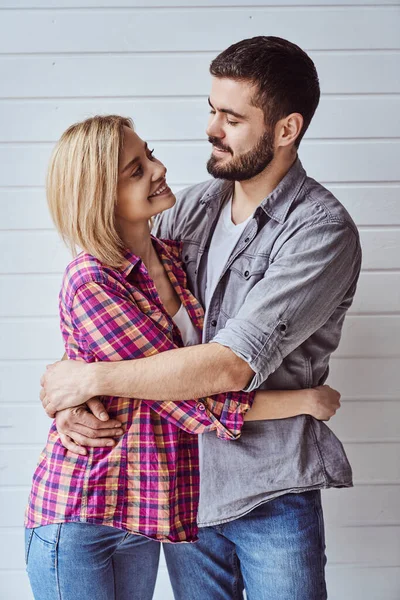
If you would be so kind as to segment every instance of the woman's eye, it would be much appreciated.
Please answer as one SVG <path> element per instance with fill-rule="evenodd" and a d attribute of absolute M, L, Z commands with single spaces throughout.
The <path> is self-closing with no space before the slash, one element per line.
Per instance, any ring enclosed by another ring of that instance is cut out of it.
<path fill-rule="evenodd" d="M 154 155 L 154 151 L 156 150 L 153 149 L 148 151 L 149 152 L 149 156 L 147 157 L 151 160 L 153 160 L 156 158 L 152 155 Z"/>
<path fill-rule="evenodd" d="M 134 171 L 130 177 L 133 178 L 138 177 L 142 175 L 143 175 L 143 170 L 141 166 L 135 171 Z"/>
<path fill-rule="evenodd" d="M 209 112 L 210 114 L 215 115 L 216 114 L 215 110 L 212 110 L 212 108 Z"/>

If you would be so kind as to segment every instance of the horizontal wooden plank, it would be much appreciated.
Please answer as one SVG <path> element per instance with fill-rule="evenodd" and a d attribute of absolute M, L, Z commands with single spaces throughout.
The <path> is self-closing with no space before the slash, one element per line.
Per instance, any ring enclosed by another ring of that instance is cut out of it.
<path fill-rule="evenodd" d="M 58 235 L 55 231 L 48 230 L 37 232 L 33 231 L 13 232 L 0 232 L 0 255 L 4 256 L 0 267 L 0 272 L 5 273 L 63 273 L 66 266 L 71 261 L 71 255 L 60 239 Z"/>
<path fill-rule="evenodd" d="M 108 96 L 186 96 L 208 94 L 210 82 L 208 68 L 216 52 L 187 55 L 179 54 L 172 56 L 168 54 L 138 55 L 64 55 L 1 56 L 0 61 L 0 79 L 5 82 L 0 91 L 0 98 L 54 97 L 58 98 Z M 331 94 L 380 93 L 400 93 L 400 54 L 395 51 L 338 52 L 310 52 L 318 71 L 323 93 Z"/>
<path fill-rule="evenodd" d="M 329 422 L 329 426 L 342 441 L 346 444 L 352 442 L 370 442 L 386 440 L 400 440 L 399 426 L 400 410 L 400 402 L 388 401 L 376 399 L 376 401 L 364 402 L 355 402 L 349 401 L 343 402 L 341 407 L 333 419 Z M 385 398 L 385 387 L 382 391 L 382 398 Z"/>
<path fill-rule="evenodd" d="M 379 398 L 385 398 L 400 399 L 400 371 L 397 358 L 378 358 L 380 357 L 358 359 L 342 358 L 333 356 L 330 362 L 330 374 L 328 379 L 328 383 L 339 390 L 345 399 L 363 398 L 364 399 L 375 400 Z"/>
<path fill-rule="evenodd" d="M 333 527 L 327 527 L 326 534 L 326 540 L 328 560 L 328 565 L 343 565 L 350 564 L 355 566 L 359 565 L 379 567 L 396 567 L 400 566 L 400 527 Z"/>
<path fill-rule="evenodd" d="M 330 368 L 329 384 L 341 391 L 343 399 L 354 398 L 362 398 L 370 400 L 377 400 L 381 398 L 400 399 L 400 370 L 398 366 L 398 359 L 394 358 L 350 359 L 341 359 L 336 357 L 331 359 Z M 61 354 L 57 354 L 53 357 L 49 354 L 44 360 L 24 361 L 10 361 L 0 362 L 0 402 L 12 404 L 31 402 L 35 404 L 39 401 L 39 382 L 47 364 L 61 358 Z M 379 437 L 383 433 L 380 429 L 375 437 Z M 389 410 L 390 402 L 385 406 Z"/>
<path fill-rule="evenodd" d="M 19 273 L 62 273 L 72 257 L 55 231 L 48 230 L 46 231 L 0 231 L 0 255 L 4 257 L 0 267 L 0 273 L 6 274 Z M 361 232 L 361 239 L 363 250 L 363 260 L 362 265 L 363 269 L 400 269 L 400 229 L 373 229 Z"/>
<path fill-rule="evenodd" d="M 359 316 L 349 315 L 345 321 L 342 338 L 338 349 L 334 355 L 358 358 L 363 357 L 400 357 L 400 316 L 395 315 L 379 316 Z M 1 339 L 7 340 L 7 344 L 0 346 L 0 360 L 23 359 L 42 359 L 51 356 L 61 356 L 63 352 L 63 347 L 59 330 L 59 319 L 55 317 L 35 318 L 22 319 L 14 318 L 0 320 Z"/>
<path fill-rule="evenodd" d="M 369 483 L 395 482 L 400 484 L 400 443 L 374 444 L 364 443 L 366 444 L 346 444 L 346 451 L 353 469 L 353 475 L 356 486 L 358 482 Z M 12 456 L 10 456 L 10 461 L 12 460 Z"/>
<path fill-rule="evenodd" d="M 396 482 L 400 484 L 400 443 L 378 444 L 346 444 L 346 451 L 353 469 L 354 482 L 369 483 Z M 45 440 L 45 436 L 41 445 L 26 447 L 0 447 L 0 486 L 20 486 L 29 485 Z M 19 407 L 20 418 L 24 418 L 24 407 Z M 44 428 L 48 431 L 50 419 L 45 419 Z"/>
<path fill-rule="evenodd" d="M 0 142 L 55 142 L 61 135 L 63 131 L 73 123 L 97 114 L 119 114 L 132 117 L 139 133 L 144 139 L 167 140 L 204 140 L 209 110 L 206 95 L 202 99 L 194 98 L 128 98 L 111 98 L 40 100 L 0 100 Z M 400 118 L 397 110 L 399 99 L 395 96 L 322 96 L 318 109 L 305 138 L 389 138 L 400 137 Z"/>
<path fill-rule="evenodd" d="M 348 598 L 352 600 L 398 600 L 400 589 L 399 583 L 400 579 L 400 568 L 372 568 L 352 567 L 346 568 L 334 567 L 327 569 L 327 587 L 329 591 L 329 600 L 343 600 Z"/>
<path fill-rule="evenodd" d="M 400 225 L 400 185 L 385 184 L 377 185 L 371 184 L 367 185 L 355 184 L 350 185 L 346 184 L 328 184 L 327 186 L 330 190 L 340 201 L 347 209 L 358 226 Z"/>
<path fill-rule="evenodd" d="M 398 509 L 400 497 L 400 486 L 395 485 L 367 486 L 360 486 L 348 489 L 334 489 L 326 490 L 323 494 L 323 503 L 326 525 L 338 527 L 355 525 L 364 526 L 378 524 L 382 525 L 397 524 L 399 520 L 399 513 Z"/>
<path fill-rule="evenodd" d="M 45 275 L 5 276 L 0 276 L 0 287 L 4 290 L 0 296 L 0 316 L 58 316 L 58 296 L 61 285 L 62 278 L 60 274 L 52 275 Z M 36 301 L 32 302 L 33 297 Z"/>
<path fill-rule="evenodd" d="M 0 53 L 123 52 L 220 51 L 240 39 L 263 35 L 276 35 L 290 40 L 306 50 L 353 49 L 399 49 L 400 11 L 398 7 L 349 7 L 345 8 L 327 7 L 322 11 L 317 8 L 272 7 L 245 7 L 212 9 L 186 8 L 179 10 L 148 10 L 122 9 L 106 11 L 100 9 L 81 11 L 5 11 L 0 22 Z M 30 35 L 31 31 L 41 31 L 39 36 Z M 180 35 L 164 35 L 177 30 Z M 229 18 L 229 27 L 225 26 Z"/>
<path fill-rule="evenodd" d="M 400 225 L 400 186 L 384 184 L 377 185 L 371 184 L 367 185 L 357 184 L 328 184 L 329 188 L 348 210 L 357 225 Z M 15 229 L 47 229 L 53 227 L 46 201 L 44 188 L 21 189 L 15 188 L 0 188 L 0 209 L 2 217 L 0 224 L 0 230 Z M 173 185 L 172 190 L 176 192 L 185 187 L 180 185 Z"/>
<path fill-rule="evenodd" d="M 53 318 L 46 318 L 35 321 L 27 320 L 20 321 L 16 320 L 11 320 L 1 321 L 0 326 L 1 338 L 10 342 L 6 345 L 2 345 L 0 352 L 0 360 L 21 359 L 42 359 L 51 356 L 62 356 L 64 352 L 64 348 L 61 335 L 59 328 L 59 319 L 55 317 Z"/>
<path fill-rule="evenodd" d="M 36 404 L 39 402 L 40 385 L 40 377 L 44 372 L 47 364 L 50 364 L 61 358 L 62 354 L 59 354 L 52 357 L 48 355 L 45 360 L 36 360 L 32 362 L 20 361 L 12 361 L 0 362 L 0 402 L 13 404 L 17 403 L 32 402 Z"/>
<path fill-rule="evenodd" d="M 35 9 L 40 8 L 71 9 L 92 8 L 98 8 L 105 7 L 115 10 L 116 3 L 110 0 L 69 0 L 0 0 L 0 7 L 6 9 Z M 183 8 L 204 6 L 209 8 L 229 6 L 246 6 L 245 0 L 213 0 L 212 4 L 210 0 L 118 0 L 118 7 L 137 7 L 146 8 L 150 7 L 159 8 L 168 8 L 175 7 L 179 9 Z M 339 6 L 366 5 L 397 5 L 398 0 L 335 0 L 334 4 Z M 275 6 L 281 8 L 282 4 L 277 0 L 251 0 L 251 6 Z M 306 4 L 310 6 L 318 6 L 325 10 L 327 4 L 327 0 L 307 0 Z M 301 6 L 305 4 L 305 0 L 285 0 L 285 5 L 290 6 Z"/>
<path fill-rule="evenodd" d="M 361 241 L 363 253 L 362 262 L 363 269 L 398 269 L 400 265 L 400 235 L 399 230 L 395 228 L 386 230 L 377 229 L 371 230 L 364 230 L 360 232 Z"/>
<path fill-rule="evenodd" d="M 400 307 L 400 273 L 392 273 L 388 272 L 384 273 L 366 272 L 361 273 L 355 298 L 352 306 L 348 314 L 357 313 L 386 313 L 399 311 Z"/>
<path fill-rule="evenodd" d="M 25 317 L 58 316 L 58 294 L 60 289 L 62 277 L 58 274 L 50 275 L 25 275 L 21 276 L 15 275 L 0 275 L 0 287 L 4 290 L 0 297 L 0 317 Z M 363 272 L 360 278 L 356 296 L 353 305 L 350 310 L 349 314 L 355 313 L 360 314 L 366 313 L 379 314 L 399 311 L 400 305 L 400 273 L 385 273 Z M 38 299 L 32 303 L 32 298 Z"/>
<path fill-rule="evenodd" d="M 356 316 L 352 315 L 347 317 L 344 324 L 342 338 L 338 349 L 335 354 L 339 356 L 364 357 L 373 357 L 377 356 L 384 357 L 400 357 L 400 316 Z"/>
<path fill-rule="evenodd" d="M 320 181 L 331 182 L 400 182 L 400 167 L 397 157 L 400 152 L 400 140 L 348 141 L 322 141 L 307 140 L 300 148 L 300 158 L 311 176 Z M 3 186 L 44 186 L 46 171 L 53 144 L 2 144 L 0 148 L 0 176 Z M 168 180 L 170 184 L 183 183 L 195 183 L 209 178 L 206 168 L 206 163 L 211 153 L 209 142 L 157 142 L 153 144 L 157 156 L 168 168 Z"/>

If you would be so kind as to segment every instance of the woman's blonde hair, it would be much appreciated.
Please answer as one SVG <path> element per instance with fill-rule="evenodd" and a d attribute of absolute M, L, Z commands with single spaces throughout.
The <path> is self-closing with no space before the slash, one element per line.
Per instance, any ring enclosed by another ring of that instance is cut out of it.
<path fill-rule="evenodd" d="M 52 218 L 60 234 L 75 257 L 78 247 L 91 254 L 107 265 L 118 267 L 123 263 L 124 246 L 116 228 L 115 213 L 117 194 L 119 163 L 124 137 L 123 126 L 134 128 L 132 120 L 115 115 L 93 117 L 73 125 L 63 133 L 52 154 L 48 171 L 46 188 L 48 204 Z"/>

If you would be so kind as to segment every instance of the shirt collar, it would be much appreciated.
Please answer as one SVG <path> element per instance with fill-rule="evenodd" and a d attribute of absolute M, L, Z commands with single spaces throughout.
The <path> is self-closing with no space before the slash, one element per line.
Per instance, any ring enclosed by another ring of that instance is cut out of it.
<path fill-rule="evenodd" d="M 305 171 L 299 158 L 298 157 L 292 166 L 274 190 L 266 197 L 262 201 L 259 206 L 268 216 L 280 223 L 285 221 L 291 205 L 298 194 L 307 176 Z M 222 180 L 215 180 L 211 185 L 206 193 L 200 200 L 203 205 L 207 206 L 211 200 L 215 200 L 217 197 L 221 198 L 233 193 L 233 182 Z"/>
<path fill-rule="evenodd" d="M 142 261 L 140 257 L 136 255 L 127 249 L 123 252 L 124 260 L 122 265 L 119 269 L 123 276 L 127 278 L 134 268 L 139 265 Z M 162 241 L 151 235 L 151 238 L 155 246 L 160 257 L 164 257 L 169 254 L 166 245 Z M 180 244 L 176 244 L 177 247 Z"/>

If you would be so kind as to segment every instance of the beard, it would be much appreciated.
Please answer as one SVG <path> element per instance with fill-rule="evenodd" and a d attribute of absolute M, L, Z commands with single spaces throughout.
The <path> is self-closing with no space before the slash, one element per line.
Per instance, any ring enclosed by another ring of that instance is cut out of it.
<path fill-rule="evenodd" d="M 261 173 L 272 161 L 274 157 L 274 149 L 273 145 L 274 141 L 273 134 L 266 131 L 251 150 L 241 155 L 235 156 L 230 148 L 222 145 L 220 139 L 213 137 L 209 137 L 209 142 L 218 148 L 228 151 L 232 155 L 232 159 L 227 162 L 222 159 L 212 155 L 207 162 L 207 170 L 209 174 L 216 178 L 232 181 L 242 181 L 251 179 Z"/>

